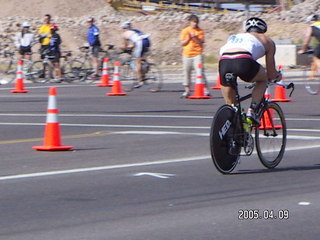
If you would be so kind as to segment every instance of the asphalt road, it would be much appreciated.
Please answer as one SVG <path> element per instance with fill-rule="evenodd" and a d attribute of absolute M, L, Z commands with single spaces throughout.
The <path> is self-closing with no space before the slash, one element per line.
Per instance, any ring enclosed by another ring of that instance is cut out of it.
<path fill-rule="evenodd" d="M 20 94 L 9 93 L 13 86 L 0 86 L 0 154 L 0 239 L 9 240 L 158 240 L 173 239 L 177 240 L 254 239 L 319 239 L 320 207 L 320 159 L 320 127 L 319 96 L 309 96 L 301 85 L 297 85 L 291 102 L 281 103 L 287 119 L 288 131 L 288 142 L 284 159 L 275 170 L 265 170 L 255 153 L 250 157 L 242 157 L 241 162 L 231 175 L 222 175 L 215 168 L 210 157 L 209 142 L 209 130 L 213 115 L 223 101 L 219 90 L 212 90 L 213 99 L 204 100 L 180 99 L 181 86 L 177 84 L 165 84 L 162 93 L 151 93 L 142 88 L 121 97 L 105 96 L 111 88 L 99 88 L 95 86 L 56 85 L 58 92 L 57 98 L 62 144 L 74 146 L 71 151 L 55 152 L 35 151 L 32 147 L 43 143 L 49 87 L 54 85 L 41 85 L 27 84 L 28 93 Z"/>

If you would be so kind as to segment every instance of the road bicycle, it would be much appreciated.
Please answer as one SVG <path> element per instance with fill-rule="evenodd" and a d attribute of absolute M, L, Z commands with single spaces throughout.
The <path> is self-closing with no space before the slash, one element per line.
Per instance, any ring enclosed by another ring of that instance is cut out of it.
<path fill-rule="evenodd" d="M 18 62 L 19 60 L 23 61 L 23 65 L 22 69 L 26 78 L 29 80 L 28 71 L 33 62 L 30 60 L 26 59 L 22 59 L 16 56 L 16 53 L 13 51 L 4 51 L 2 54 L 4 58 L 0 63 L 0 76 L 1 84 L 7 84 L 12 82 L 16 79 L 16 75 Z"/>
<path fill-rule="evenodd" d="M 69 79 L 73 79 L 85 83 L 91 83 L 97 80 L 99 80 L 99 76 L 91 77 L 94 72 L 92 61 L 92 57 L 90 51 L 90 46 L 83 46 L 79 48 L 81 54 L 70 61 L 65 67 L 66 71 L 70 77 Z M 108 57 L 109 70 L 112 75 L 113 68 L 113 64 L 117 59 L 116 57 L 117 55 L 115 51 L 114 45 L 108 44 L 106 46 L 107 50 L 102 49 L 98 52 L 102 53 L 99 57 L 99 71 L 101 72 L 103 65 L 103 59 Z"/>
<path fill-rule="evenodd" d="M 313 59 L 312 60 L 314 51 L 315 50 L 311 49 L 302 54 L 306 54 L 309 56 L 307 57 L 311 59 L 311 64 L 306 66 L 303 66 L 303 79 L 305 87 L 305 88 L 309 94 L 314 95 L 318 94 L 320 90 L 320 70 L 315 61 Z"/>
<path fill-rule="evenodd" d="M 280 106 L 275 102 L 270 101 L 266 94 L 258 107 L 257 112 L 260 121 L 259 125 L 253 123 L 246 115 L 242 110 L 241 103 L 253 97 L 251 93 L 241 97 L 239 93 L 237 81 L 237 76 L 231 73 L 226 73 L 226 79 L 236 91 L 236 103 L 234 106 L 225 104 L 218 109 L 213 119 L 210 132 L 210 149 L 213 162 L 218 171 L 224 174 L 228 174 L 232 172 L 237 165 L 241 156 L 250 156 L 253 152 L 255 146 L 260 161 L 267 169 L 275 168 L 281 161 L 285 151 L 287 136 L 287 128 L 284 114 Z M 275 81 L 268 83 L 268 88 L 273 85 L 277 85 L 287 89 L 291 89 L 290 97 L 295 87 L 293 83 L 287 85 L 281 84 Z M 246 87 L 250 89 L 254 88 L 254 83 Z"/>
<path fill-rule="evenodd" d="M 163 83 L 162 71 L 157 64 L 150 62 L 146 59 L 143 59 L 141 63 L 142 65 L 142 70 L 143 78 L 141 83 L 138 81 L 135 58 L 132 57 L 130 50 L 125 50 L 119 54 L 126 53 L 130 55 L 126 60 L 121 62 L 120 71 L 120 76 L 124 91 L 129 92 L 136 88 L 140 87 L 144 85 L 152 92 L 157 92 L 161 90 Z"/>
<path fill-rule="evenodd" d="M 45 83 L 55 81 L 55 80 L 54 71 L 55 67 L 52 61 L 55 57 L 50 55 L 49 54 L 49 50 L 42 53 L 44 57 L 42 60 L 38 60 L 32 63 L 27 72 L 25 75 L 30 80 L 34 83 Z M 72 55 L 71 51 L 63 51 L 60 57 L 62 59 L 64 59 L 64 61 L 61 65 L 63 79 L 66 82 L 71 82 L 72 80 L 72 76 L 67 72 L 64 73 L 64 70 L 68 69 L 63 66 L 68 63 L 68 58 Z M 60 83 L 61 79 L 58 79 L 56 81 Z"/>

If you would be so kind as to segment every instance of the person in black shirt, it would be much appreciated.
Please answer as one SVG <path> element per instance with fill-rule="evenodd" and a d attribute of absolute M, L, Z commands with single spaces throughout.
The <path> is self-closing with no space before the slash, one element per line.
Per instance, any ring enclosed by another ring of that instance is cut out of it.
<path fill-rule="evenodd" d="M 50 51 L 49 53 L 50 59 L 54 66 L 54 72 L 55 80 L 54 78 L 53 82 L 61 82 L 62 80 L 62 75 L 60 63 L 61 52 L 60 49 L 60 45 L 62 41 L 60 36 L 57 32 L 58 30 L 58 26 L 54 24 L 51 24 L 50 28 L 51 32 L 51 37 L 49 45 L 50 47 Z"/>

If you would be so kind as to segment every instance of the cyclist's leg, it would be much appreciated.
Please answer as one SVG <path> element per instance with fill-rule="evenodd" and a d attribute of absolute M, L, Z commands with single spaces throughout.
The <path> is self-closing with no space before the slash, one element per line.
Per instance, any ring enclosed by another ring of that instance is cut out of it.
<path fill-rule="evenodd" d="M 267 84 L 267 79 L 268 79 L 266 71 L 261 65 L 260 68 L 258 71 L 258 72 L 252 80 L 252 82 L 256 82 L 256 84 L 252 92 L 252 102 L 255 103 L 260 103 L 263 98 L 264 94 L 266 90 Z"/>

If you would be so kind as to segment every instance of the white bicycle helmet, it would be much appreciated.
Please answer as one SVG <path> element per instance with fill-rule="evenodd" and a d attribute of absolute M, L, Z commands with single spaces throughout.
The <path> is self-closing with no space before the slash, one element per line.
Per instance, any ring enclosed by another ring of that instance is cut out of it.
<path fill-rule="evenodd" d="M 25 28 L 29 28 L 30 26 L 31 25 L 27 22 L 23 22 L 22 27 Z"/>
<path fill-rule="evenodd" d="M 126 29 L 131 29 L 132 25 L 131 22 L 127 21 L 125 22 L 123 22 L 120 26 L 121 28 Z"/>
<path fill-rule="evenodd" d="M 251 31 L 255 32 L 264 33 L 267 31 L 267 25 L 265 21 L 257 17 L 252 17 L 248 19 L 247 19 L 245 23 L 245 28 L 246 32 L 250 32 Z"/>
<path fill-rule="evenodd" d="M 309 23 L 313 21 L 317 21 L 319 18 L 320 17 L 316 14 L 312 14 L 314 15 L 311 15 L 306 18 L 306 22 Z"/>

